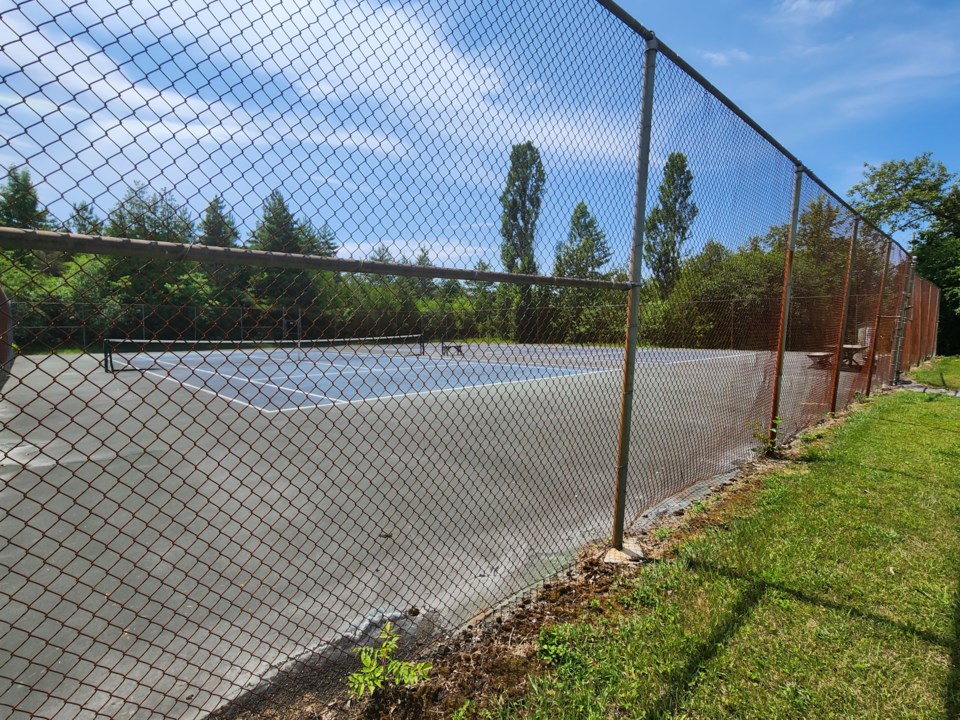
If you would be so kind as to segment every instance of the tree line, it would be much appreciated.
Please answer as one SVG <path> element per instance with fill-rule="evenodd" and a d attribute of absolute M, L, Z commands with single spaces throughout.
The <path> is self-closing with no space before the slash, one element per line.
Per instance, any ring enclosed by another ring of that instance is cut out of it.
<path fill-rule="evenodd" d="M 432 340 L 473 337 L 530 342 L 617 342 L 623 332 L 623 294 L 617 291 L 557 290 L 481 282 L 231 266 L 20 250 L 0 252 L 0 284 L 18 307 L 19 344 L 37 348 L 62 348 L 109 335 L 160 338 L 271 339 L 423 333 Z M 335 255 L 340 245 L 328 223 L 316 224 L 295 214 L 279 190 L 264 199 L 257 223 L 242 244 L 237 222 L 220 196 L 213 197 L 196 223 L 170 190 L 155 191 L 145 185 L 133 185 L 103 219 L 89 202 L 75 204 L 66 220 L 58 221 L 44 209 L 27 169 L 11 167 L 0 193 L 0 224 L 13 227 L 59 230 L 79 233 L 327 256 Z M 539 274 L 532 252 L 546 176 L 537 150 L 530 142 L 514 147 L 502 201 L 502 259 L 507 273 Z M 622 271 L 604 269 L 612 256 L 605 235 L 583 201 L 574 207 L 568 237 L 557 246 L 554 274 L 578 277 L 609 278 L 624 276 Z M 369 256 L 374 261 L 431 266 L 430 247 L 421 246 L 414 258 L 396 257 L 382 243 Z M 482 260 L 475 269 L 491 270 Z"/>
<path fill-rule="evenodd" d="M 622 343 L 627 299 L 623 291 L 366 274 L 362 275 L 23 251 L 0 252 L 0 284 L 20 307 L 21 343 L 50 349 L 78 344 L 77 327 L 87 342 L 106 334 L 169 338 L 270 339 L 422 333 L 429 339 L 482 338 L 530 343 Z M 699 209 L 694 200 L 694 176 L 684 153 L 669 154 L 656 197 L 647 214 L 642 255 L 647 272 L 641 287 L 640 343 L 659 346 L 758 349 L 771 347 L 776 335 L 788 230 L 787 224 L 772 225 L 765 234 L 746 238 L 735 250 L 711 239 L 694 254 L 688 249 Z M 10 168 L 0 194 L 0 225 L 232 247 L 242 246 L 238 224 L 219 195 L 212 198 L 197 223 L 171 192 L 135 184 L 103 219 L 88 202 L 74 205 L 66 221 L 57 221 L 44 210 L 27 169 Z M 500 257 L 505 273 L 617 280 L 627 279 L 626 268 L 611 266 L 612 253 L 604 230 L 584 200 L 573 206 L 567 236 L 555 244 L 553 266 L 546 274 L 537 264 L 537 227 L 548 180 L 538 148 L 530 141 L 513 145 L 501 197 Z M 802 208 L 797 239 L 788 348 L 813 349 L 834 342 L 853 218 L 825 196 L 818 196 Z M 296 216 L 279 190 L 265 197 L 258 219 L 242 245 L 255 249 L 326 256 L 336 255 L 339 245 L 331 226 Z M 883 259 L 883 238 L 864 230 L 852 273 L 850 341 L 873 322 Z M 914 248 L 919 262 L 942 269 L 938 275 L 922 274 L 946 289 L 942 312 L 953 313 L 960 274 L 949 252 L 933 252 L 930 248 L 952 247 L 949 205 L 957 192 L 945 191 L 947 211 L 933 217 L 925 232 L 941 235 Z M 413 258 L 396 257 L 382 244 L 369 256 L 372 260 L 431 266 L 430 248 L 422 245 Z M 888 202 L 877 217 L 906 212 Z M 475 269 L 492 270 L 483 260 Z M 869 174 L 857 193 L 871 183 Z"/>

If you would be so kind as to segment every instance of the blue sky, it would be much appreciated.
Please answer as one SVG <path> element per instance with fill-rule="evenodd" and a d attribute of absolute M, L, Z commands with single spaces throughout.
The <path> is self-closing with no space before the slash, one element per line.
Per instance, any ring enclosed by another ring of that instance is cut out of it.
<path fill-rule="evenodd" d="M 247 235 L 256 222 L 263 199 L 273 188 L 281 190 L 299 216 L 334 229 L 342 257 L 366 257 L 382 243 L 397 257 L 412 258 L 423 245 L 437 264 L 471 268 L 482 260 L 499 270 L 499 203 L 512 144 L 530 140 L 541 150 L 548 181 L 536 237 L 539 271 L 550 272 L 555 244 L 564 238 L 574 204 L 583 199 L 608 234 L 616 266 L 626 265 L 632 224 L 642 50 L 641 40 L 591 0 L 367 2 L 235 0 L 131 0 L 126 3 L 92 0 L 69 8 L 59 0 L 26 1 L 18 6 L 0 6 L 0 163 L 28 166 L 45 204 L 62 219 L 75 201 L 92 200 L 102 214 L 113 208 L 133 181 L 170 190 L 196 219 L 214 193 L 222 195 Z M 959 4 L 808 0 L 755 3 L 723 1 L 691 3 L 626 3 L 625 8 L 689 61 L 841 195 L 861 176 L 862 163 L 916 155 L 927 149 L 954 170 L 960 170 L 960 149 L 952 136 L 960 108 Z M 658 73 L 651 175 L 652 196 L 669 152 L 685 152 L 694 175 L 694 199 L 700 208 L 690 251 L 712 238 L 733 247 L 788 216 L 790 165 L 678 72 L 662 62 Z"/>
<path fill-rule="evenodd" d="M 624 0 L 622 6 L 688 61 L 841 195 L 862 178 L 863 162 L 878 164 L 889 159 L 910 158 L 928 150 L 955 172 L 960 172 L 960 3 L 955 0 L 781 0 L 769 3 L 750 0 L 718 0 L 681 2 Z"/>

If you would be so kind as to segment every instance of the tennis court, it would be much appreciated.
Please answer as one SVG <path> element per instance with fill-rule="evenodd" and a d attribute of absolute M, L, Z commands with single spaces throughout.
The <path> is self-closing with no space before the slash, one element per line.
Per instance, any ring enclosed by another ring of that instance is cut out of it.
<path fill-rule="evenodd" d="M 267 414 L 344 405 L 380 398 L 389 398 L 608 371 L 588 364 L 578 366 L 575 348 L 554 348 L 513 356 L 501 346 L 492 346 L 504 360 L 491 359 L 489 346 L 485 351 L 461 342 L 455 345 L 423 343 L 419 335 L 329 341 L 299 341 L 243 348 L 201 341 L 152 341 L 106 340 L 104 366 L 112 371 L 137 370 L 157 379 L 175 382 L 194 390 L 216 396 L 231 403 L 255 408 Z M 622 351 L 607 353 L 615 363 Z"/>
<path fill-rule="evenodd" d="M 418 619 L 448 628 L 565 566 L 584 543 L 609 533 L 622 383 L 622 347 L 464 343 L 457 350 L 444 344 L 348 344 L 333 348 L 274 346 L 209 349 L 195 343 L 156 348 L 114 347 L 112 374 L 95 354 L 20 357 L 4 396 L 0 502 L 32 517 L 35 510 L 23 497 L 45 497 L 52 514 L 43 538 L 34 543 L 15 516 L 0 524 L 0 535 L 30 563 L 40 556 L 58 576 L 74 578 L 102 601 L 95 606 L 66 598 L 58 585 L 24 584 L 0 613 L 0 622 L 21 623 L 56 612 L 67 628 L 117 640 L 83 647 L 69 633 L 38 630 L 20 648 L 21 656 L 40 667 L 54 645 L 66 653 L 32 695 L 55 715 L 58 697 L 86 697 L 77 716 L 135 717 L 147 709 L 162 716 L 199 717 L 296 658 L 338 657 L 372 620 L 419 610 Z M 638 513 L 671 489 L 726 471 L 749 454 L 754 439 L 741 419 L 755 411 L 730 404 L 733 399 L 769 399 L 760 387 L 765 354 L 711 350 L 640 350 L 633 431 L 636 436 L 629 513 Z M 678 435 L 686 439 L 682 463 L 664 450 Z M 95 688 L 86 679 L 94 665 L 107 671 Z M 730 418 L 722 424 L 703 424 L 703 412 Z"/>

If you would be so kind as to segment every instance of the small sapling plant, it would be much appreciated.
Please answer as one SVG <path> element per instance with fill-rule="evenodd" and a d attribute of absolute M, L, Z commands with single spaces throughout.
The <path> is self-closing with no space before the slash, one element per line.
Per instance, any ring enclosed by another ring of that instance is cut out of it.
<path fill-rule="evenodd" d="M 360 657 L 361 668 L 348 677 L 348 686 L 351 693 L 358 699 L 362 699 L 365 694 L 373 695 L 376 690 L 389 683 L 399 687 L 413 686 L 427 678 L 432 667 L 429 662 L 417 662 L 397 660 L 394 656 L 398 647 L 400 634 L 389 620 L 387 621 L 379 635 L 381 642 L 380 647 L 364 647 L 357 651 Z"/>

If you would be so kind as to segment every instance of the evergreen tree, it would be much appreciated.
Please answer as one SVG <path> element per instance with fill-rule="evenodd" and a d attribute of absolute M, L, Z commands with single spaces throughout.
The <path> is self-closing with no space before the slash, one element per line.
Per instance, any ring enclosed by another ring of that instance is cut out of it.
<path fill-rule="evenodd" d="M 298 224 L 279 190 L 273 190 L 264 202 L 261 218 L 257 224 L 250 238 L 250 247 L 261 250 L 282 253 L 301 253 L 301 239 Z"/>
<path fill-rule="evenodd" d="M 104 222 L 96 214 L 92 204 L 90 202 L 84 201 L 73 205 L 71 213 L 66 222 L 66 229 L 70 232 L 87 235 L 101 235 L 104 230 Z"/>
<path fill-rule="evenodd" d="M 673 152 L 668 156 L 663 178 L 658 191 L 658 204 L 651 210 L 646 219 L 644 245 L 644 258 L 656 284 L 661 299 L 665 299 L 671 292 L 678 279 L 684 246 L 689 238 L 691 227 L 698 213 L 698 207 L 691 201 L 693 176 L 688 166 L 686 156 L 679 152 Z"/>
<path fill-rule="evenodd" d="M 304 223 L 303 230 L 308 235 L 308 240 L 306 245 L 311 254 L 329 257 L 336 255 L 338 248 L 334 231 L 330 228 L 329 223 L 325 222 L 319 229 L 314 229 L 311 223 Z"/>
<path fill-rule="evenodd" d="M 600 229 L 596 220 L 589 211 L 586 203 L 581 201 L 576 206 L 572 215 L 569 233 L 567 239 L 557 245 L 553 274 L 557 276 L 581 278 L 602 278 L 601 268 L 610 260 L 612 254 L 605 236 L 605 232 Z"/>
<path fill-rule="evenodd" d="M 251 277 L 251 268 L 231 265 L 204 265 L 211 282 L 211 293 L 216 292 L 217 302 L 224 307 L 231 307 L 215 321 L 214 325 L 232 325 L 235 321 L 231 318 L 236 317 L 239 326 L 239 313 L 243 311 L 231 309 L 239 305 L 243 306 L 245 299 L 245 289 Z M 236 247 L 239 235 L 235 220 L 220 196 L 216 194 L 209 203 L 201 220 L 198 240 L 199 244 L 229 248 Z"/>
<path fill-rule="evenodd" d="M 161 307 L 184 303 L 184 298 L 194 298 L 189 304 L 194 307 L 203 307 L 206 302 L 206 281 L 197 274 L 193 264 L 159 259 L 145 261 L 131 256 L 110 258 L 108 274 L 116 299 L 123 305 L 141 305 L 145 307 L 124 309 L 134 318 L 131 322 L 145 322 L 146 327 L 126 328 L 124 332 L 144 332 L 166 337 L 186 332 L 187 317 L 191 319 L 197 312 L 193 309 Z M 110 213 L 104 232 L 106 236 L 132 238 L 173 243 L 189 243 L 195 240 L 195 230 L 187 210 L 179 205 L 171 191 L 163 190 L 153 194 L 147 186 L 137 184 L 127 190 L 126 195 Z"/>
<path fill-rule="evenodd" d="M 293 215 L 281 193 L 275 189 L 265 200 L 261 217 L 250 238 L 251 248 L 280 253 L 333 256 L 337 249 L 333 233 L 326 222 L 319 231 L 308 221 L 300 221 Z M 282 269 L 269 269 L 259 274 L 254 286 L 262 300 L 281 305 L 287 308 L 317 306 L 321 304 L 320 297 L 325 295 L 331 281 L 328 274 Z"/>
<path fill-rule="evenodd" d="M 151 193 L 147 186 L 138 184 L 133 186 L 110 214 L 105 235 L 116 237 L 136 238 L 154 241 L 177 243 L 192 243 L 196 237 L 193 223 L 186 208 L 179 206 L 170 190 L 162 190 L 158 193 Z"/>
<path fill-rule="evenodd" d="M 6 186 L 0 189 L 0 225 L 17 228 L 50 229 L 49 216 L 46 210 L 40 207 L 38 195 L 27 170 L 17 170 L 16 166 L 9 166 Z"/>
<path fill-rule="evenodd" d="M 429 278 L 421 278 L 417 277 L 415 281 L 416 292 L 419 298 L 423 299 L 432 297 L 436 289 L 436 285 L 433 279 Z M 429 256 L 429 251 L 425 246 L 421 246 L 415 259 L 415 265 L 422 267 L 432 267 L 433 265 Z"/>
<path fill-rule="evenodd" d="M 573 211 L 567 239 L 557 244 L 553 272 L 556 276 L 597 279 L 603 277 L 601 269 L 610 259 L 612 254 L 606 239 L 595 218 L 591 215 L 585 202 L 580 201 Z M 554 335 L 559 340 L 573 342 L 583 342 L 597 339 L 597 334 L 605 323 L 598 322 L 602 314 L 603 291 L 586 288 L 560 287 L 556 296 L 556 312 L 553 322 L 555 330 Z"/>
<path fill-rule="evenodd" d="M 198 240 L 200 244 L 222 247 L 236 247 L 239 235 L 234 218 L 227 210 L 223 199 L 218 195 L 212 198 L 206 209 L 201 223 L 200 234 Z"/>
<path fill-rule="evenodd" d="M 38 195 L 27 170 L 17 170 L 16 166 L 9 166 L 6 185 L 0 189 L 0 226 L 29 229 L 50 229 L 49 215 L 40 205 Z M 59 273 L 62 258 L 60 253 L 45 253 L 16 250 L 10 252 L 10 257 L 14 259 L 21 270 L 36 268 L 42 272 Z"/>

